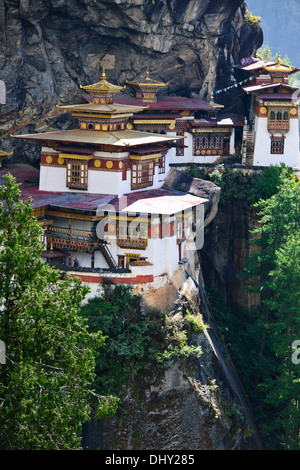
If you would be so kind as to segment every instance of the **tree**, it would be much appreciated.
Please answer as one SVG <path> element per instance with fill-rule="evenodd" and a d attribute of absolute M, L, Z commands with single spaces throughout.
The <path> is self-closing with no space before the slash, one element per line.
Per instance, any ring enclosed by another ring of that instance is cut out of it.
<path fill-rule="evenodd" d="M 82 423 L 88 420 L 93 406 L 93 400 L 100 401 L 100 411 L 107 411 L 111 404 L 109 398 L 101 402 L 101 398 L 95 394 L 92 387 L 95 376 L 95 357 L 99 348 L 104 344 L 104 337 L 99 333 L 89 333 L 85 319 L 81 316 L 79 306 L 88 290 L 79 279 L 73 279 L 67 275 L 62 278 L 57 270 L 42 262 L 40 257 L 42 249 L 41 239 L 42 227 L 32 215 L 31 201 L 20 201 L 20 189 L 11 175 L 6 175 L 6 183 L 0 187 L 0 338 L 6 345 L 6 364 L 0 366 L 0 449 L 46 450 L 51 449 L 80 449 L 80 432 Z"/>
<path fill-rule="evenodd" d="M 292 359 L 292 344 L 300 338 L 300 321 L 299 317 L 300 307 L 300 242 L 299 231 L 288 236 L 282 247 L 276 251 L 275 267 L 270 274 L 271 280 L 270 285 L 273 293 L 272 297 L 265 302 L 272 313 L 273 319 L 267 326 L 267 333 L 270 337 L 274 352 L 280 360 L 279 365 L 279 371 L 275 380 L 269 379 L 266 389 L 267 393 L 266 400 L 277 408 L 277 419 L 281 421 L 282 429 L 281 440 L 285 448 L 296 450 L 300 447 L 300 412 L 299 391 L 300 375 L 299 364 L 295 364 Z"/>
<path fill-rule="evenodd" d="M 248 265 L 245 270 L 245 275 L 249 280 L 249 285 L 252 285 L 253 289 L 262 292 L 263 300 L 269 297 L 271 288 L 270 283 L 272 279 L 270 274 L 274 267 L 277 259 L 276 251 L 282 247 L 291 234 L 296 234 L 299 232 L 300 216 L 300 184 L 289 173 L 288 169 L 283 168 L 281 174 L 281 182 L 279 190 L 271 197 L 267 199 L 262 199 L 253 206 L 258 210 L 258 222 L 256 228 L 252 231 L 257 236 L 251 243 L 259 248 L 256 252 L 252 254 L 248 261 Z M 261 282 L 256 282 L 258 278 Z"/>
<path fill-rule="evenodd" d="M 249 259 L 245 273 L 248 278 L 250 289 L 260 291 L 263 303 L 256 310 L 258 331 L 262 326 L 263 332 L 259 353 L 264 369 L 268 371 L 262 375 L 257 382 L 264 395 L 264 406 L 272 409 L 272 421 L 267 420 L 265 414 L 263 428 L 269 442 L 287 449 L 299 449 L 300 414 L 299 395 L 300 372 L 299 365 L 292 364 L 292 344 L 299 339 L 300 331 L 299 309 L 300 305 L 300 267 L 299 263 L 300 245 L 299 231 L 300 223 L 300 182 L 283 170 L 281 177 L 281 186 L 277 193 L 268 199 L 259 201 L 256 206 L 259 210 L 258 216 L 259 220 L 255 232 L 258 236 L 252 243 L 257 245 L 258 249 Z M 268 348 L 268 356 L 263 358 L 266 344 Z M 269 439 L 272 434 L 277 438 Z"/>

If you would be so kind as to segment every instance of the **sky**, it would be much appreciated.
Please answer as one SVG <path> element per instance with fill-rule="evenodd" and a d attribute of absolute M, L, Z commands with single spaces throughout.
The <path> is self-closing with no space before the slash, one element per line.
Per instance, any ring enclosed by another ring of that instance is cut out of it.
<path fill-rule="evenodd" d="M 296 67 L 300 67 L 300 50 L 299 46 L 300 42 L 300 0 L 247 0 L 248 10 L 255 16 L 261 16 L 261 25 L 264 32 L 264 44 L 269 46 L 274 56 L 279 52 L 283 58 L 286 54 Z"/>

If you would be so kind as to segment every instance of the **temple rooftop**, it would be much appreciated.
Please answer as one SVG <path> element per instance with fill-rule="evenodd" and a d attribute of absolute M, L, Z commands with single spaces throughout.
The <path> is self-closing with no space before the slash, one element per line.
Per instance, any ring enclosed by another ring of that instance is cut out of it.
<path fill-rule="evenodd" d="M 0 184 L 5 184 L 4 175 L 9 173 L 16 178 L 16 182 L 20 185 L 21 195 L 21 199 L 25 201 L 31 199 L 33 209 L 49 206 L 49 205 L 62 208 L 71 209 L 76 209 L 96 211 L 99 205 L 107 204 L 114 200 L 118 195 L 96 194 L 72 192 L 39 191 L 39 170 L 29 165 L 15 163 L 17 164 L 8 164 L 0 168 Z"/>
<path fill-rule="evenodd" d="M 108 114 L 116 114 L 123 113 L 127 112 L 134 113 L 142 111 L 147 108 L 147 106 L 135 105 L 130 105 L 114 103 L 110 104 L 92 103 L 82 103 L 84 104 L 67 105 L 61 106 L 57 106 L 57 108 L 65 110 L 70 112 L 79 111 L 86 111 L 95 113 Z"/>
<path fill-rule="evenodd" d="M 178 96 L 158 96 L 157 101 L 152 103 L 147 103 L 149 111 L 183 111 L 188 110 L 192 111 L 203 110 L 215 112 L 215 108 L 206 101 L 202 99 L 198 98 L 190 98 Z M 131 96 L 127 95 L 116 95 L 114 102 L 116 103 L 125 104 L 129 104 L 133 105 L 139 103 L 137 99 Z"/>
<path fill-rule="evenodd" d="M 186 210 L 190 208 L 207 202 L 207 199 L 178 191 L 174 189 L 166 189 L 162 188 L 138 191 L 126 194 L 120 197 L 116 195 L 106 194 L 98 194 L 70 192 L 41 191 L 38 186 L 39 170 L 29 165 L 23 164 L 7 164 L 0 171 L 0 184 L 5 184 L 4 175 L 8 173 L 15 177 L 18 184 L 20 184 L 21 195 L 21 199 L 25 201 L 31 199 L 33 209 L 37 209 L 50 206 L 67 210 L 97 211 L 110 210 L 135 213 L 171 215 Z"/>
<path fill-rule="evenodd" d="M 114 200 L 110 203 L 114 208 L 116 212 L 155 214 L 170 215 L 189 209 L 198 205 L 206 203 L 209 200 L 173 189 L 158 188 L 158 189 L 138 191 L 126 194 Z M 103 206 L 100 210 L 105 210 L 105 206 Z"/>
<path fill-rule="evenodd" d="M 25 139 L 49 142 L 54 142 L 77 143 L 95 145 L 109 145 L 119 147 L 128 147 L 153 143 L 156 144 L 162 142 L 177 140 L 175 136 L 167 137 L 166 135 L 162 135 L 146 132 L 130 130 L 114 131 L 96 131 L 76 129 L 71 130 L 54 131 L 32 134 L 14 135 L 13 137 Z"/>

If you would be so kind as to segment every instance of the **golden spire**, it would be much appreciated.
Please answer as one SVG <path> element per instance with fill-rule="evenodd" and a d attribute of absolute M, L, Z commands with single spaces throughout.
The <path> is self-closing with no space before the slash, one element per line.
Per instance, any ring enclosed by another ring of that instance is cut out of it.
<path fill-rule="evenodd" d="M 103 65 L 102 70 L 101 80 L 105 80 L 106 78 L 105 69 Z"/>
<path fill-rule="evenodd" d="M 130 85 L 132 85 L 138 87 L 149 86 L 153 87 L 157 89 L 164 87 L 168 85 L 168 83 L 160 82 L 156 80 L 151 79 L 150 76 L 149 67 L 147 67 L 145 78 L 139 81 L 140 80 L 134 81 L 125 81 Z"/>
<path fill-rule="evenodd" d="M 106 80 L 105 68 L 102 66 L 102 73 L 100 79 L 100 81 L 90 85 L 84 86 L 80 85 L 80 88 L 83 88 L 87 93 L 91 94 L 95 98 L 103 100 L 106 100 L 107 103 L 111 103 L 113 96 L 120 92 L 125 87 L 115 85 L 110 83 Z"/>
<path fill-rule="evenodd" d="M 277 61 L 276 63 L 279 64 L 281 64 L 280 52 L 278 52 Z"/>
<path fill-rule="evenodd" d="M 268 59 L 270 54 L 270 52 L 269 47 L 266 52 L 266 59 Z"/>
<path fill-rule="evenodd" d="M 273 73 L 279 72 L 282 73 L 290 73 L 296 71 L 294 66 L 290 66 L 282 64 L 280 54 L 280 52 L 278 52 L 276 63 L 273 65 L 263 67 L 263 69 L 267 72 L 272 74 Z"/>
<path fill-rule="evenodd" d="M 224 108 L 224 106 L 216 103 L 214 101 L 214 92 L 211 92 L 210 99 L 210 100 L 209 104 L 215 108 L 216 109 L 220 109 Z"/>

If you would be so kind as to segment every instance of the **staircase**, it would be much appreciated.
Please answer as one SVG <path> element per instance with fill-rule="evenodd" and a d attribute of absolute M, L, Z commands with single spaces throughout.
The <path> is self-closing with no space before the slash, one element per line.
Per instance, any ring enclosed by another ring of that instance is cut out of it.
<path fill-rule="evenodd" d="M 251 166 L 253 165 L 254 149 L 254 133 L 253 126 L 251 130 L 249 125 L 247 125 L 246 147 L 246 165 L 250 165 Z"/>
<path fill-rule="evenodd" d="M 101 240 L 99 240 L 99 248 L 103 255 L 106 261 L 111 269 L 115 269 L 118 268 L 118 267 L 107 245 L 107 243 Z"/>

